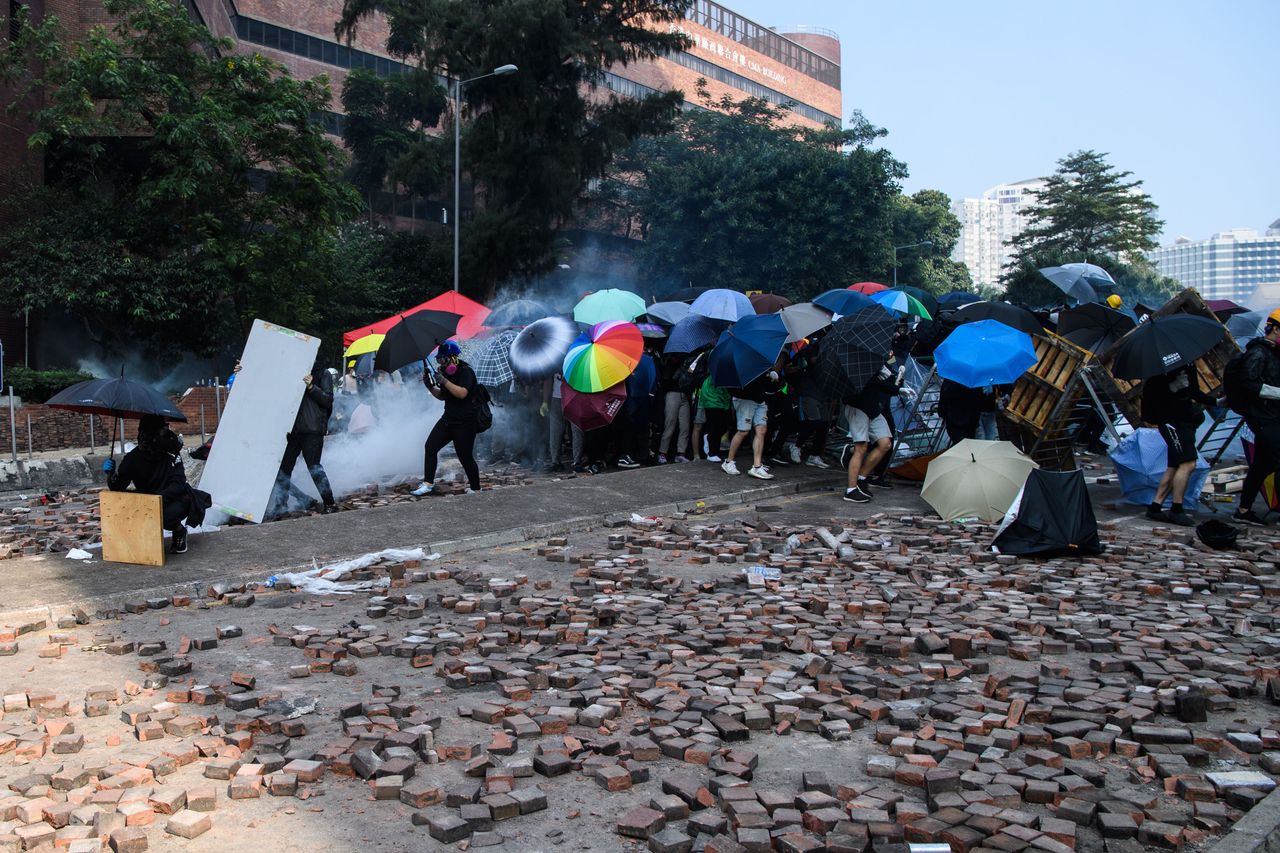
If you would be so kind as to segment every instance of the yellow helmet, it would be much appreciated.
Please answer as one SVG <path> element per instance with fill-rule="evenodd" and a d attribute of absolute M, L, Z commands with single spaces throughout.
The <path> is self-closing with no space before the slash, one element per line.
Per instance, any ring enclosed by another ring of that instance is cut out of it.
<path fill-rule="evenodd" d="M 1116 294 L 1112 294 L 1107 297 L 1106 302 L 1109 307 L 1113 309 L 1119 309 L 1122 305 L 1122 300 L 1120 296 Z"/>
<path fill-rule="evenodd" d="M 1267 318 L 1266 324 L 1271 325 L 1280 326 L 1280 307 L 1270 312 Z"/>

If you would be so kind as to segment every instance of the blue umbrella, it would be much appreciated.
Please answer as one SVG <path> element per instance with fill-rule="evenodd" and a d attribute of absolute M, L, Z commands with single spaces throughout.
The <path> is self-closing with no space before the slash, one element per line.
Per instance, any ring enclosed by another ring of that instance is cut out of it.
<path fill-rule="evenodd" d="M 959 326 L 934 352 L 935 366 L 942 377 L 972 388 L 1012 383 L 1038 361 L 1031 336 L 995 320 L 982 320 Z"/>
<path fill-rule="evenodd" d="M 1167 465 L 1167 445 L 1156 429 L 1142 428 L 1123 438 L 1110 454 L 1125 501 L 1135 505 L 1149 505 Z M 1196 466 L 1190 477 L 1184 499 L 1184 507 L 1193 510 L 1197 508 L 1198 499 L 1209 471 L 1209 465 L 1203 457 L 1198 455 Z"/>
<path fill-rule="evenodd" d="M 982 297 L 972 293 L 960 291 L 953 291 L 937 299 L 942 310 L 955 310 L 972 303 L 982 301 Z"/>
<path fill-rule="evenodd" d="M 753 316 L 757 313 L 747 296 L 739 292 L 726 289 L 719 288 L 709 290 L 697 297 L 690 306 L 690 313 L 716 320 L 735 322 L 744 317 Z"/>
<path fill-rule="evenodd" d="M 846 316 L 853 314 L 865 307 L 875 304 L 871 298 L 863 294 L 845 289 L 831 289 L 812 299 L 812 303 L 837 315 Z"/>
<path fill-rule="evenodd" d="M 669 302 L 656 303 L 647 307 L 646 313 L 653 321 L 673 326 L 688 316 L 691 310 L 689 304 L 682 302 Z"/>
<path fill-rule="evenodd" d="M 1116 283 L 1106 270 L 1096 265 L 1087 263 L 1073 263 L 1060 266 L 1042 268 L 1038 271 L 1067 295 L 1081 302 L 1096 302 L 1098 290 L 1108 291 L 1114 290 Z"/>
<path fill-rule="evenodd" d="M 747 316 L 722 333 L 709 359 L 711 377 L 716 386 L 722 388 L 743 388 L 771 368 L 776 361 L 788 337 L 786 326 L 777 314 Z"/>
<path fill-rule="evenodd" d="M 673 326 L 663 353 L 672 354 L 692 353 L 714 344 L 722 328 L 723 324 L 698 315 L 690 315 Z"/>
<path fill-rule="evenodd" d="M 484 325 L 490 328 L 497 328 L 518 326 L 523 327 L 544 318 L 555 315 L 555 311 L 540 302 L 527 299 L 518 299 L 503 304 L 494 309 L 485 319 Z"/>

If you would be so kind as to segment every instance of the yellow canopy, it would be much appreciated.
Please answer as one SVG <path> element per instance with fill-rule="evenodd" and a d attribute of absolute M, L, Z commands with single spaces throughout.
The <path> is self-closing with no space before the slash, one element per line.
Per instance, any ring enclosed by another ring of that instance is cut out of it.
<path fill-rule="evenodd" d="M 345 351 L 344 356 L 348 358 L 357 356 L 377 351 L 384 339 L 385 335 L 374 333 L 365 336 L 353 342 Z"/>

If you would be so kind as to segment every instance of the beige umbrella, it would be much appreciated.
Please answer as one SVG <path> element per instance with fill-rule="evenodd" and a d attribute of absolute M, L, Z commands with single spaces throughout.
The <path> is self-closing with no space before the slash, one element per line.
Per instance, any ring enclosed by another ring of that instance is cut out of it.
<path fill-rule="evenodd" d="M 946 521 L 973 517 L 990 523 L 1001 520 L 1017 496 L 1031 470 L 1039 466 L 1008 442 L 965 439 L 930 461 L 921 495 Z"/>

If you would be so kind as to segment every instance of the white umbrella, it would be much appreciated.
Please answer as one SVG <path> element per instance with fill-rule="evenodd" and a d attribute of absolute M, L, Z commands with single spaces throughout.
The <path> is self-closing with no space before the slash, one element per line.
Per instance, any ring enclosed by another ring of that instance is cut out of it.
<path fill-rule="evenodd" d="M 1039 466 L 1008 442 L 965 439 L 930 462 L 921 495 L 945 520 L 975 518 L 989 522 L 1000 521 L 1013 503 L 1031 470 Z"/>
<path fill-rule="evenodd" d="M 787 342 L 791 343 L 801 340 L 822 329 L 832 325 L 833 319 L 832 315 L 808 302 L 803 302 L 784 307 L 778 312 L 788 332 Z"/>

